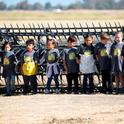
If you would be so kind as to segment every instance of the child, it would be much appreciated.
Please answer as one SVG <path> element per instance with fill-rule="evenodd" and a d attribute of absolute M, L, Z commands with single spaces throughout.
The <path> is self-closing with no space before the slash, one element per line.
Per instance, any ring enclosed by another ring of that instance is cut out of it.
<path fill-rule="evenodd" d="M 15 90 L 15 65 L 17 61 L 17 60 L 13 52 L 11 51 L 12 47 L 11 43 L 9 42 L 5 42 L 3 46 L 2 60 L 3 72 L 3 76 L 5 79 L 6 86 L 6 90 L 7 94 L 5 95 L 10 96 L 11 96 L 13 92 L 14 94 Z"/>
<path fill-rule="evenodd" d="M 80 64 L 80 73 L 81 71 L 84 75 L 83 80 L 83 89 L 84 93 L 86 93 L 88 89 L 90 93 L 93 93 L 94 89 L 93 77 L 93 73 L 95 72 L 94 55 L 94 46 L 92 45 L 93 41 L 93 37 L 91 35 L 87 35 L 84 37 L 84 41 L 85 43 L 81 45 L 80 50 L 80 57 L 81 55 Z M 89 84 L 89 89 L 88 87 Z"/>
<path fill-rule="evenodd" d="M 122 87 L 124 87 L 124 74 L 122 72 L 122 58 L 123 54 L 122 47 L 124 46 L 123 37 L 123 32 L 117 32 L 115 35 L 115 40 L 114 38 L 115 42 L 112 44 L 111 49 L 112 62 L 112 66 L 113 72 L 115 76 L 116 88 L 116 92 L 117 94 L 121 92 Z M 121 57 L 121 53 L 122 51 L 122 55 Z"/>
<path fill-rule="evenodd" d="M 107 33 L 103 33 L 100 38 L 101 38 L 101 42 L 96 45 L 96 51 L 95 55 L 96 53 L 96 58 L 100 66 L 100 70 L 102 77 L 102 92 L 104 93 L 109 92 L 107 93 L 112 93 L 112 88 L 111 73 L 111 62 L 110 53 L 110 49 L 112 44 L 109 40 L 109 35 Z"/>
<path fill-rule="evenodd" d="M 25 96 L 28 92 L 29 94 L 29 83 L 31 83 L 31 87 L 32 87 L 33 94 L 36 94 L 37 92 L 37 83 L 36 76 L 37 72 L 38 68 L 37 70 L 37 65 L 39 60 L 37 52 L 34 50 L 34 40 L 32 39 L 30 39 L 26 41 L 26 51 L 24 51 L 21 55 L 21 74 L 23 75 L 24 85 L 23 92 Z"/>
<path fill-rule="evenodd" d="M 47 63 L 47 73 L 46 71 L 48 79 L 47 81 L 47 85 L 45 91 L 46 94 L 50 93 L 50 87 L 52 79 L 54 76 L 55 86 L 55 93 L 58 94 L 59 92 L 59 84 L 58 77 L 60 72 L 59 67 L 58 61 L 60 56 L 59 51 L 56 47 L 56 40 L 54 39 L 48 39 L 47 44 L 47 50 L 45 56 L 45 60 Z"/>
<path fill-rule="evenodd" d="M 71 93 L 72 91 L 72 81 L 74 81 L 75 88 L 74 89 L 74 93 L 78 93 L 78 80 L 79 66 L 79 62 L 78 49 L 74 46 L 76 46 L 77 39 L 73 36 L 70 36 L 67 41 L 68 45 L 67 47 L 69 47 L 64 50 L 64 58 L 63 56 L 64 62 L 64 67 L 67 73 L 68 90 L 68 93 Z"/>

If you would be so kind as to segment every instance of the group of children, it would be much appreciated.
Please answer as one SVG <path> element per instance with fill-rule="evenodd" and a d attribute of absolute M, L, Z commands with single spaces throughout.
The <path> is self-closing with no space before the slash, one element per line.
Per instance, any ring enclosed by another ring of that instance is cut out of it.
<path fill-rule="evenodd" d="M 104 93 L 109 92 L 107 93 L 112 93 L 112 76 L 113 74 L 115 78 L 116 88 L 116 93 L 124 93 L 124 64 L 123 66 L 124 60 L 124 50 L 123 33 L 118 31 L 115 35 L 114 42 L 111 42 L 110 39 L 109 35 L 106 33 L 102 33 L 100 37 L 100 42 L 98 43 L 94 46 L 93 43 L 93 36 L 89 34 L 84 37 L 84 43 L 77 47 L 76 48 L 76 44 L 77 40 L 75 36 L 69 36 L 67 42 L 67 47 L 63 50 L 63 54 L 61 57 L 59 50 L 58 50 L 56 41 L 54 38 L 50 39 L 46 42 L 47 48 L 45 53 L 44 58 L 47 63 L 46 74 L 48 79 L 47 80 L 45 91 L 46 94 L 50 93 L 50 87 L 52 79 L 54 79 L 55 83 L 55 93 L 59 93 L 60 89 L 59 88 L 59 79 L 60 71 L 59 62 L 60 58 L 63 60 L 64 68 L 66 72 L 67 81 L 68 87 L 67 92 L 70 93 L 74 92 L 75 94 L 79 93 L 79 85 L 78 81 L 79 73 L 83 73 L 83 80 L 82 85 L 83 91 L 85 94 L 88 90 L 89 94 L 94 92 L 94 85 L 93 74 L 96 72 L 100 71 L 100 72 L 102 79 L 102 92 Z M 32 91 L 33 95 L 37 93 L 37 77 L 36 77 L 38 69 L 41 66 L 38 52 L 34 50 L 34 45 L 35 47 L 34 40 L 30 39 L 26 41 L 26 47 L 25 51 L 21 54 L 20 59 L 20 65 L 19 70 L 23 77 L 24 83 L 23 91 L 24 95 L 28 94 L 30 90 L 29 89 L 29 84 L 31 84 Z M 10 42 L 5 42 L 3 46 L 3 52 L 1 53 L 1 57 L 2 59 L 1 64 L 3 67 L 3 76 L 5 79 L 7 96 L 9 96 L 13 94 L 15 90 L 15 77 L 16 69 L 18 62 L 15 55 L 11 50 L 12 46 Z M 74 83 L 74 88 L 72 88 L 72 83 Z M 99 70 L 97 67 L 99 64 Z"/>

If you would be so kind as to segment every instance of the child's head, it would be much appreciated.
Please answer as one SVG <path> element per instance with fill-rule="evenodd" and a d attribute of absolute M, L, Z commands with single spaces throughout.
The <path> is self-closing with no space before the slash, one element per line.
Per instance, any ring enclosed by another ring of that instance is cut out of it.
<path fill-rule="evenodd" d="M 102 33 L 100 37 L 101 38 L 101 42 L 104 44 L 107 44 L 109 40 L 109 38 L 110 38 L 108 33 Z"/>
<path fill-rule="evenodd" d="M 69 36 L 67 41 L 68 45 L 68 47 L 72 48 L 73 47 L 76 45 L 77 40 L 75 36 Z"/>
<path fill-rule="evenodd" d="M 48 50 L 56 48 L 56 40 L 53 38 L 49 39 L 48 38 L 47 45 L 47 49 L 50 49 Z"/>
<path fill-rule="evenodd" d="M 5 42 L 3 45 L 2 50 L 3 50 L 7 52 L 11 50 L 12 49 L 12 45 L 11 42 Z"/>
<path fill-rule="evenodd" d="M 92 45 L 93 41 L 93 39 L 92 35 L 89 34 L 84 37 L 84 42 L 87 43 L 85 44 L 89 46 Z"/>
<path fill-rule="evenodd" d="M 115 35 L 115 41 L 117 42 L 121 42 L 123 40 L 124 36 L 123 37 L 123 32 L 117 32 Z"/>
<path fill-rule="evenodd" d="M 26 41 L 26 47 L 29 52 L 33 50 L 34 48 L 34 40 L 32 39 L 30 39 Z"/>

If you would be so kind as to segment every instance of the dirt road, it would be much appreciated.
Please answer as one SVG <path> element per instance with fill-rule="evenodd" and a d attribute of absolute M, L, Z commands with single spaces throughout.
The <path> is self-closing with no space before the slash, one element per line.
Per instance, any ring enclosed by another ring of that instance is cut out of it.
<path fill-rule="evenodd" d="M 101 94 L 89 95 L 69 95 L 65 94 L 61 95 L 62 94 L 58 95 L 51 94 L 53 95 L 48 95 L 36 94 L 38 95 L 34 95 L 22 96 L 24 95 L 18 96 L 6 97 L 0 96 L 0 124 L 123 124 L 124 122 L 124 95 L 105 95 Z"/>

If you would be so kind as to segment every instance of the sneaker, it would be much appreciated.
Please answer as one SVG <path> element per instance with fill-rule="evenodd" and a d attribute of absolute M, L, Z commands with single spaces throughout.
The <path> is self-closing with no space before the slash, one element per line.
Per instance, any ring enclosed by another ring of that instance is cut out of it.
<path fill-rule="evenodd" d="M 33 92 L 32 95 L 36 95 L 37 93 L 38 92 Z"/>
<path fill-rule="evenodd" d="M 59 94 L 59 89 L 56 89 L 55 92 L 57 94 Z"/>
<path fill-rule="evenodd" d="M 89 93 L 92 94 L 94 93 L 94 90 L 89 90 Z"/>
<path fill-rule="evenodd" d="M 113 92 L 113 90 L 112 89 L 108 89 L 108 94 L 112 94 Z"/>
<path fill-rule="evenodd" d="M 47 88 L 45 91 L 45 94 L 49 94 L 50 92 Z"/>
<path fill-rule="evenodd" d="M 4 95 L 6 96 L 10 96 L 12 95 L 8 93 L 6 94 Z"/>
<path fill-rule="evenodd" d="M 28 95 L 28 93 L 23 93 L 23 95 Z"/>
<path fill-rule="evenodd" d="M 79 94 L 78 90 L 74 90 L 74 94 Z"/>
<path fill-rule="evenodd" d="M 74 91 L 74 94 L 79 94 L 79 92 L 78 91 Z"/>
<path fill-rule="evenodd" d="M 73 91 L 69 90 L 68 89 L 67 94 L 71 94 L 72 92 Z"/>
<path fill-rule="evenodd" d="M 116 88 L 115 93 L 115 94 L 119 94 L 119 88 Z"/>
<path fill-rule="evenodd" d="M 119 93 L 122 94 L 124 93 L 124 88 L 119 88 Z"/>

